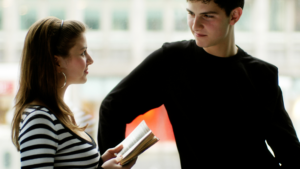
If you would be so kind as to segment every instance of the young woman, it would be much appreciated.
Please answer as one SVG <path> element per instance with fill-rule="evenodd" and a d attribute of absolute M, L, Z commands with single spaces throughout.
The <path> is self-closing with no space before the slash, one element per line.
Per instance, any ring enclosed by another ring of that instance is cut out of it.
<path fill-rule="evenodd" d="M 91 57 L 87 52 L 87 45 L 85 35 L 85 26 L 81 22 L 73 20 L 63 21 L 53 17 L 48 17 L 33 24 L 30 28 L 26 36 L 22 55 L 20 82 L 20 86 L 16 98 L 15 112 L 12 127 L 12 138 L 13 142 L 21 154 L 21 168 L 95 168 L 116 169 L 129 169 L 134 165 L 135 161 L 125 166 L 119 165 L 114 155 L 122 149 L 122 146 L 116 147 L 107 151 L 100 157 L 98 147 L 93 139 L 84 131 L 86 127 L 80 127 L 77 125 L 72 112 L 65 103 L 63 99 L 67 87 L 72 84 L 86 83 L 88 71 L 88 66 L 94 62 Z"/>

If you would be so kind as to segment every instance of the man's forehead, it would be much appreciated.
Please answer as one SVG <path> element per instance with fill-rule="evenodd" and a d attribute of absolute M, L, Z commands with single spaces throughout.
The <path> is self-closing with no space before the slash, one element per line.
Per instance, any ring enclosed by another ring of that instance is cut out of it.
<path fill-rule="evenodd" d="M 207 4 L 211 2 L 215 3 L 214 0 L 187 0 L 187 2 L 201 2 L 205 4 Z"/>
<path fill-rule="evenodd" d="M 188 1 L 187 5 L 188 9 L 194 8 L 195 9 L 210 10 L 219 10 L 220 8 L 216 3 L 212 2 L 203 3 L 202 1 Z"/>

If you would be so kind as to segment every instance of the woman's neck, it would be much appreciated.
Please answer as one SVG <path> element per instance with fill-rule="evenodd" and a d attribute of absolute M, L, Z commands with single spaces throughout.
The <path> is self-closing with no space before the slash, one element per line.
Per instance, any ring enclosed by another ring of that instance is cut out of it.
<path fill-rule="evenodd" d="M 57 89 L 58 97 L 62 100 L 64 100 L 64 96 L 66 91 L 68 87 L 66 84 L 63 88 L 61 88 Z"/>

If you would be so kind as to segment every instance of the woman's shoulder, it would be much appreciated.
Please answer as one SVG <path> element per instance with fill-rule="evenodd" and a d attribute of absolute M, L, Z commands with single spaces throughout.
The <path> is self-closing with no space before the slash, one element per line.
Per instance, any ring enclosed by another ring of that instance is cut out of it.
<path fill-rule="evenodd" d="M 30 105 L 26 107 L 23 112 L 22 115 L 20 123 L 20 129 L 25 128 L 23 127 L 27 126 L 26 129 L 29 126 L 33 126 L 38 124 L 42 124 L 47 125 L 52 128 L 55 128 L 55 126 L 58 122 L 58 121 L 55 115 L 46 107 L 39 105 Z"/>
<path fill-rule="evenodd" d="M 48 137 L 52 139 L 53 140 L 57 140 L 58 124 L 59 126 L 57 119 L 54 114 L 51 113 L 48 108 L 42 106 L 36 105 L 29 105 L 31 106 L 27 106 L 23 112 L 22 117 L 20 123 L 20 128 L 19 137 L 20 145 L 26 141 L 34 139 L 30 136 L 36 135 L 34 136 L 40 135 L 38 136 Z"/>
<path fill-rule="evenodd" d="M 29 117 L 38 116 L 40 116 L 41 118 L 45 117 L 43 118 L 49 118 L 54 121 L 55 120 L 57 120 L 56 116 L 50 111 L 47 107 L 39 105 L 30 105 L 26 107 L 23 112 L 22 117 L 21 119 L 24 120 Z"/>

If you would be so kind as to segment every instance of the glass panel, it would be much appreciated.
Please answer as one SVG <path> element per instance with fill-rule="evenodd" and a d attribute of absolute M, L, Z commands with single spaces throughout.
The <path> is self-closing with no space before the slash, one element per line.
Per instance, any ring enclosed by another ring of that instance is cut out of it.
<path fill-rule="evenodd" d="M 2 25 L 3 25 L 2 21 L 3 23 L 2 15 L 3 17 L 2 11 L 2 7 L 0 5 L 0 30 L 3 29 Z M 1 4 L 1 0 L 0 2 Z"/>
<path fill-rule="evenodd" d="M 147 13 L 147 30 L 156 31 L 162 30 L 162 11 L 157 9 L 155 10 L 148 10 Z"/>
<path fill-rule="evenodd" d="M 128 11 L 126 10 L 117 10 L 113 11 L 113 23 L 112 28 L 115 30 L 128 30 Z"/>
<path fill-rule="evenodd" d="M 174 15 L 175 13 L 174 17 L 175 15 L 175 30 L 178 31 L 186 31 L 188 30 L 187 19 L 187 13 L 186 11 L 181 9 L 176 9 Z"/>
<path fill-rule="evenodd" d="M 295 3 L 296 3 L 295 6 L 295 29 L 296 31 L 300 31 L 300 9 L 299 11 L 300 7 L 300 0 L 296 0 Z"/>
<path fill-rule="evenodd" d="M 85 85 L 80 85 L 80 92 L 82 97 L 87 100 L 103 100 L 106 95 L 122 80 L 122 77 L 116 77 L 112 76 L 108 77 L 92 77 L 91 75 Z"/>
<path fill-rule="evenodd" d="M 276 49 L 272 49 L 268 51 L 269 55 L 269 60 L 271 63 L 280 64 L 284 64 L 286 61 L 286 51 L 284 50 Z"/>
<path fill-rule="evenodd" d="M 4 163 L 4 167 L 7 168 L 11 168 L 12 164 L 12 156 L 10 152 L 4 152 L 3 158 L 5 159 L 3 159 Z"/>
<path fill-rule="evenodd" d="M 13 61 L 16 62 L 20 62 L 22 57 L 22 51 L 23 53 L 22 49 L 18 49 L 20 50 L 17 50 L 16 54 L 13 58 Z"/>
<path fill-rule="evenodd" d="M 5 58 L 4 59 L 4 54 L 3 50 L 0 50 L 0 62 L 4 62 Z"/>
<path fill-rule="evenodd" d="M 26 7 L 28 6 L 23 6 L 21 9 L 21 14 L 20 18 L 21 22 L 20 25 L 22 30 L 25 30 L 29 28 L 37 19 L 36 14 L 36 10 L 31 8 Z"/>
<path fill-rule="evenodd" d="M 97 62 L 98 61 L 103 61 L 105 59 L 105 55 L 103 51 L 104 50 L 96 49 L 88 49 L 88 51 L 90 55 L 93 59 L 93 60 Z"/>
<path fill-rule="evenodd" d="M 50 16 L 53 16 L 58 18 L 62 20 L 66 19 L 65 18 L 65 10 L 64 9 L 60 9 L 52 8 L 52 10 L 51 8 L 49 12 Z"/>
<path fill-rule="evenodd" d="M 284 26 L 285 10 L 285 1 L 283 0 L 271 0 L 270 3 L 270 30 L 273 31 L 282 31 L 284 30 Z"/>
<path fill-rule="evenodd" d="M 109 60 L 114 63 L 130 62 L 128 61 L 130 61 L 130 51 L 128 50 L 112 50 L 110 53 Z"/>
<path fill-rule="evenodd" d="M 252 26 L 251 28 L 252 22 L 251 24 L 252 18 L 252 14 L 253 4 L 253 0 L 245 0 L 245 4 L 243 9 L 243 13 L 240 19 L 236 24 L 235 26 L 236 30 L 241 31 L 251 31 Z"/>
<path fill-rule="evenodd" d="M 89 8 L 85 9 L 84 14 L 84 21 L 86 25 L 87 25 L 89 29 L 99 29 L 100 27 L 100 14 L 99 10 L 91 9 L 87 9 Z"/>

